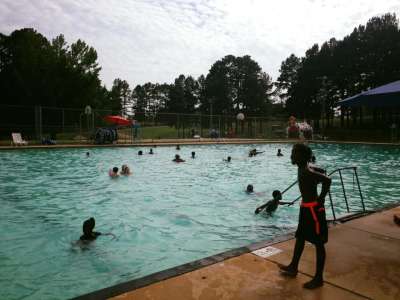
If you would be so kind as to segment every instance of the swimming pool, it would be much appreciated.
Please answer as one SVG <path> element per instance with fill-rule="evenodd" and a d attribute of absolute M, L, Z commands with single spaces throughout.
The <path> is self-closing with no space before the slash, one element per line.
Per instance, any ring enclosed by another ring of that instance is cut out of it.
<path fill-rule="evenodd" d="M 273 217 L 254 215 L 254 209 L 269 199 L 274 188 L 282 190 L 296 180 L 296 168 L 290 164 L 290 144 L 266 144 L 262 145 L 232 145 L 182 146 L 179 152 L 173 147 L 156 147 L 152 156 L 147 154 L 149 148 L 143 148 L 145 155 L 137 156 L 138 148 L 103 148 L 0 151 L 0 190 L 0 299 L 65 299 L 139 277 L 230 249 L 273 237 L 295 229 L 297 220 L 298 206 L 280 207 Z M 357 165 L 367 209 L 373 209 L 400 198 L 400 151 L 398 147 L 361 145 L 311 144 L 318 164 L 331 170 L 339 167 Z M 70 244 L 81 235 L 82 222 L 90 216 L 96 217 L 96 231 L 115 233 L 117 239 L 101 237 L 84 249 Z M 346 191 L 354 209 L 361 207 L 357 191 L 351 172 L 345 172 Z M 110 180 L 108 168 L 126 163 L 133 169 L 133 176 Z M 332 193 L 337 211 L 346 212 L 339 180 L 336 176 L 333 181 Z M 247 195 L 244 190 L 248 183 L 253 184 L 256 192 L 264 192 L 266 195 Z M 253 158 L 247 158 L 247 151 L 253 147 L 266 152 Z M 290 200 L 298 196 L 298 187 L 286 192 L 284 199 Z M 177 152 L 187 161 L 181 164 L 170 162 Z M 284 157 L 276 158 L 277 148 L 282 148 Z M 232 156 L 232 163 L 221 161 L 228 155 Z M 190 159 L 191 150 L 196 152 L 196 159 Z M 85 156 L 86 151 L 90 152 L 90 157 Z"/>

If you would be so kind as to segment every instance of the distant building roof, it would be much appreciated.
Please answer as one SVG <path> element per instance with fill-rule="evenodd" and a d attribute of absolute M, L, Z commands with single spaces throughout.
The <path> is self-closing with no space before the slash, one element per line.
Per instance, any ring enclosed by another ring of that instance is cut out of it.
<path fill-rule="evenodd" d="M 378 87 L 358 94 L 340 101 L 338 103 L 339 106 L 367 106 L 373 107 L 392 106 L 400 106 L 400 80 L 384 85 Z"/>

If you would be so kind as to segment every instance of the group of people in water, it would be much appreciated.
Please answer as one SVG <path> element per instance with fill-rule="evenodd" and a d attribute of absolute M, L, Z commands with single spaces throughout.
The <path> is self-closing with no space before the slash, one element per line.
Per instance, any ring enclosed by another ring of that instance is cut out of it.
<path fill-rule="evenodd" d="M 125 164 L 121 166 L 121 170 L 119 173 L 119 168 L 117 167 L 113 167 L 113 168 L 109 170 L 109 176 L 113 178 L 116 178 L 120 176 L 120 175 L 124 176 L 128 176 L 132 174 L 129 167 Z"/>
<path fill-rule="evenodd" d="M 297 166 L 298 182 L 302 200 L 300 206 L 298 227 L 296 233 L 296 241 L 293 256 L 289 265 L 285 266 L 281 266 L 281 272 L 283 276 L 294 277 L 297 275 L 299 262 L 305 245 L 305 241 L 312 243 L 316 248 L 316 272 L 312 280 L 304 284 L 304 288 L 313 289 L 323 285 L 323 273 L 326 253 L 324 244 L 328 241 L 328 229 L 324 206 L 325 198 L 330 188 L 331 180 L 326 174 L 325 170 L 315 167 L 315 157 L 310 149 L 307 145 L 299 143 L 294 145 L 292 149 L 291 158 L 292 164 Z M 293 205 L 295 201 L 282 201 L 282 193 L 278 190 L 274 190 L 272 194 L 273 199 L 256 209 L 256 214 L 264 210 L 269 214 L 275 211 L 279 205 Z M 94 231 L 95 223 L 94 218 L 90 218 L 83 223 L 83 234 L 79 239 L 85 242 L 95 240 L 102 233 Z M 130 175 L 129 166 L 123 165 L 118 175 L 118 168 L 114 167 L 110 172 L 110 177 L 117 177 L 120 175 Z M 249 150 L 249 158 L 264 152 L 256 149 Z M 254 192 L 254 186 L 248 185 L 245 191 L 250 194 Z M 184 162 L 177 153 L 172 161 L 176 162 Z M 317 184 L 322 184 L 321 192 L 318 193 Z M 283 156 L 281 149 L 278 149 L 277 156 Z M 230 162 L 231 158 L 229 155 L 225 161 Z M 397 223 L 400 219 L 396 216 L 394 221 Z M 195 153 L 192 151 L 192 158 L 195 158 Z M 149 154 L 153 154 L 152 148 Z M 176 149 L 180 149 L 179 144 Z"/>
<path fill-rule="evenodd" d="M 113 168 L 109 170 L 109 176 L 113 178 L 117 178 L 121 175 L 128 176 L 132 174 L 129 167 L 126 165 L 122 165 L 120 173 L 118 167 L 113 167 Z M 260 151 L 254 148 L 250 150 L 248 155 L 249 157 L 253 157 L 257 155 L 266 152 L 264 151 Z M 181 158 L 180 154 L 176 154 L 174 158 L 172 160 L 173 162 L 180 163 L 185 162 L 185 160 Z M 233 157 L 229 156 L 226 158 L 222 160 L 226 162 L 231 162 L 232 158 Z M 283 156 L 281 149 L 278 149 L 277 155 L 278 157 Z M 191 158 L 194 159 L 196 158 L 196 154 L 193 150 L 191 153 Z M 154 153 L 153 148 L 150 148 L 148 154 L 153 155 Z M 143 155 L 143 151 L 139 150 L 137 155 L 142 156 Z M 180 145 L 176 145 L 176 150 L 181 150 Z M 87 156 L 91 155 L 89 154 L 91 153 L 87 152 Z"/>

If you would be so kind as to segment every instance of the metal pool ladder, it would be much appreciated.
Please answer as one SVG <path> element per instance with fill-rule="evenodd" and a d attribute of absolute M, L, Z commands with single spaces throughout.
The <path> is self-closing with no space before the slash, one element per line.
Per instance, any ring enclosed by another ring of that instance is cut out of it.
<path fill-rule="evenodd" d="M 343 195 L 345 200 L 347 212 L 350 213 L 350 210 L 348 201 L 345 189 L 342 175 L 342 171 L 345 170 L 352 170 L 353 172 L 353 181 L 355 176 L 357 184 L 360 197 L 360 199 L 362 207 L 362 213 L 366 212 L 364 201 L 359 181 L 359 179 L 356 166 L 351 166 L 349 167 L 338 168 L 329 173 L 327 176 L 330 176 L 336 173 L 339 173 L 340 180 L 342 188 Z M 331 193 L 329 190 L 328 194 L 332 211 L 332 213 L 334 221 L 336 221 L 337 220 L 332 199 Z M 297 180 L 290 185 L 281 193 L 282 195 L 296 185 L 298 181 Z M 298 201 L 301 197 L 301 195 L 295 199 L 294 202 Z"/>

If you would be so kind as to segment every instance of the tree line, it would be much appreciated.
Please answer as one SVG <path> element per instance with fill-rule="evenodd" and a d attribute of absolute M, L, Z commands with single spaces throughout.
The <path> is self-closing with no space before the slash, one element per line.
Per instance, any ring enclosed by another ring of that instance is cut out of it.
<path fill-rule="evenodd" d="M 280 90 L 279 94 L 282 101 L 286 103 L 286 109 L 289 114 L 293 114 L 300 117 L 318 120 L 322 117 L 328 121 L 328 127 L 333 119 L 338 101 L 354 95 L 363 91 L 400 79 L 400 34 L 399 23 L 396 15 L 391 13 L 378 17 L 373 17 L 364 25 L 360 25 L 341 40 L 332 38 L 321 45 L 315 44 L 305 52 L 303 58 L 292 54 L 282 62 L 276 85 Z M 355 117 L 358 110 L 354 108 L 351 113 Z"/>
<path fill-rule="evenodd" d="M 34 106 L 38 105 L 56 107 L 78 108 L 82 109 L 87 105 L 100 109 L 109 109 L 116 113 L 127 115 L 135 113 L 142 114 L 153 114 L 161 112 L 188 113 L 234 114 L 240 111 L 255 115 L 263 115 L 268 112 L 271 101 L 273 85 L 272 80 L 250 56 L 237 57 L 229 55 L 214 63 L 206 76 L 202 75 L 197 78 L 191 76 L 179 75 L 172 84 L 147 83 L 131 88 L 127 81 L 119 78 L 114 79 L 111 89 L 107 89 L 99 78 L 100 67 L 96 50 L 80 39 L 68 46 L 62 34 L 50 41 L 32 28 L 25 29 L 16 30 L 9 35 L 0 34 L 0 91 L 3 104 Z"/>
<path fill-rule="evenodd" d="M 30 28 L 16 30 L 9 35 L 0 34 L 0 86 L 1 104 L 10 104 L 14 105 L 63 107 L 83 109 L 87 105 L 100 109 L 107 109 L 126 116 L 134 114 L 151 115 L 159 113 L 171 113 L 233 115 L 242 112 L 249 116 L 269 116 L 274 108 L 274 100 L 278 98 L 285 106 L 285 114 L 303 118 L 332 120 L 335 112 L 336 104 L 339 100 L 376 86 L 400 79 L 400 35 L 399 24 L 395 14 L 386 14 L 379 17 L 373 17 L 364 25 L 360 25 L 341 40 L 331 39 L 320 46 L 315 44 L 305 52 L 303 58 L 292 54 L 282 62 L 279 76 L 275 82 L 249 55 L 239 56 L 228 55 L 213 63 L 207 74 L 195 78 L 189 75 L 180 75 L 171 83 L 148 83 L 132 86 L 125 80 L 117 78 L 109 89 L 102 83 L 99 77 L 100 68 L 96 50 L 80 39 L 69 45 L 62 34 L 50 41 L 40 33 Z"/>

